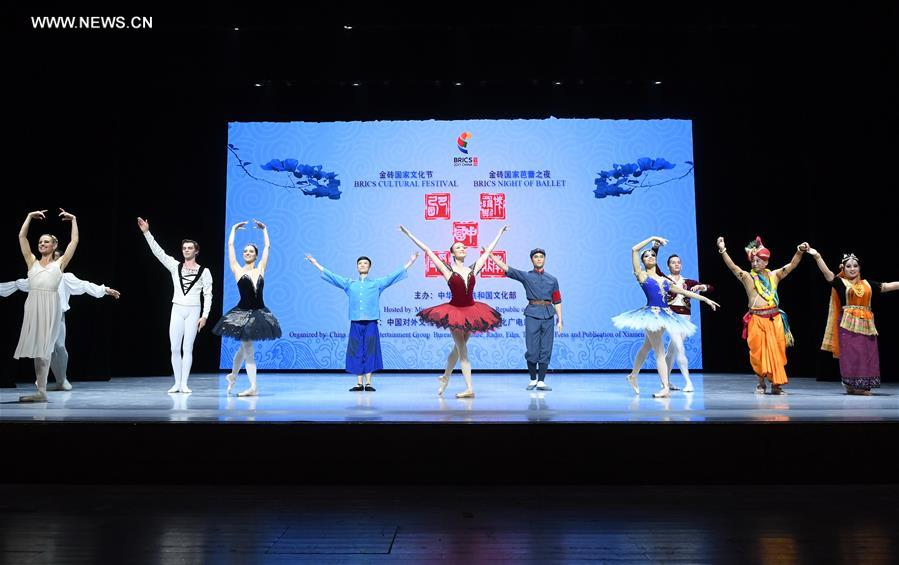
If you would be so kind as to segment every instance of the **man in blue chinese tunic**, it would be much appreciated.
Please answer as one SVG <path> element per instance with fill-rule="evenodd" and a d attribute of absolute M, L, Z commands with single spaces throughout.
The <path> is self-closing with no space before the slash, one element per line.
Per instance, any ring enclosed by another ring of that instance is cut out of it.
<path fill-rule="evenodd" d="M 558 317 L 556 327 L 559 332 L 563 331 L 561 295 L 557 278 L 544 271 L 545 259 L 545 251 L 539 247 L 529 253 L 534 268 L 527 272 L 511 268 L 491 253 L 491 258 L 505 272 L 506 277 L 520 282 L 524 287 L 528 304 L 524 311 L 525 319 L 526 359 L 531 379 L 526 390 L 552 390 L 545 383 L 545 374 L 551 357 L 554 337 L 554 318 Z"/>
<path fill-rule="evenodd" d="M 406 271 L 415 261 L 420 253 L 416 252 L 404 266 L 397 269 L 388 276 L 376 279 L 369 279 L 371 260 L 364 255 L 357 259 L 358 280 L 353 280 L 336 274 L 320 265 L 310 254 L 305 258 L 322 272 L 322 279 L 343 290 L 349 298 L 349 318 L 351 323 L 346 354 L 346 372 L 357 375 L 357 384 L 349 391 L 376 391 L 371 383 L 372 373 L 383 369 L 378 322 L 380 315 L 379 299 L 382 292 L 390 286 L 406 277 Z"/>

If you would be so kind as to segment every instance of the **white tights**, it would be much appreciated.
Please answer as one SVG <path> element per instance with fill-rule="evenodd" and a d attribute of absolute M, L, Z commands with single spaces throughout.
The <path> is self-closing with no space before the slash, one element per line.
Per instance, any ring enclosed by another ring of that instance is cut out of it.
<path fill-rule="evenodd" d="M 58 385 L 61 385 L 68 379 L 66 374 L 68 362 L 68 353 L 65 346 L 66 332 L 65 315 L 63 315 L 60 323 L 56 341 L 50 360 L 50 368 Z"/>
<path fill-rule="evenodd" d="M 246 370 L 250 385 L 250 390 L 256 391 L 257 387 L 257 382 L 256 378 L 257 368 L 254 355 L 253 342 L 249 341 L 242 341 L 240 347 L 234 357 L 231 375 L 236 378 L 240 371 L 241 367 L 245 363 Z"/>
<path fill-rule="evenodd" d="M 36 381 L 35 383 L 39 393 L 46 393 L 48 379 L 48 375 L 50 368 L 50 360 L 45 358 L 34 358 L 34 364 L 36 377 Z"/>
<path fill-rule="evenodd" d="M 688 365 L 688 361 L 685 352 L 684 339 L 682 335 L 678 333 L 669 333 L 670 341 L 666 355 L 666 364 L 668 368 L 669 380 L 670 376 L 674 369 L 674 362 L 676 361 L 677 365 L 685 379 L 687 386 L 691 385 L 691 382 Z"/>
<path fill-rule="evenodd" d="M 171 361 L 174 377 L 174 384 L 173 389 L 180 390 L 186 388 L 192 365 L 192 352 L 195 339 L 198 331 L 197 326 L 201 311 L 201 306 L 188 306 L 173 304 L 171 314 L 169 331 L 171 350 Z"/>
<path fill-rule="evenodd" d="M 673 370 L 673 362 L 676 361 L 679 368 L 686 381 L 686 386 L 691 386 L 691 382 L 688 365 L 688 361 L 685 352 L 683 336 L 677 333 L 669 333 L 670 340 L 667 352 L 664 357 L 666 370 L 666 374 L 663 378 L 660 372 L 660 376 L 663 386 L 668 386 L 670 374 Z M 636 356 L 631 374 L 636 375 L 639 373 L 649 353 L 653 348 L 648 333 L 642 345 Z"/>

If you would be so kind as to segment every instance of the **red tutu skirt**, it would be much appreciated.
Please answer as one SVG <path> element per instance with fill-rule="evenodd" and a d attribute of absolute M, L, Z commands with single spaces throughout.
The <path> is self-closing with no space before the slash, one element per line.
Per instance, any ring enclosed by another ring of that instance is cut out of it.
<path fill-rule="evenodd" d="M 471 332 L 485 332 L 493 330 L 502 325 L 502 317 L 500 313 L 485 303 L 475 301 L 471 306 L 460 307 L 447 303 L 424 309 L 417 314 L 422 322 L 442 328 L 449 329 L 459 329 Z"/>

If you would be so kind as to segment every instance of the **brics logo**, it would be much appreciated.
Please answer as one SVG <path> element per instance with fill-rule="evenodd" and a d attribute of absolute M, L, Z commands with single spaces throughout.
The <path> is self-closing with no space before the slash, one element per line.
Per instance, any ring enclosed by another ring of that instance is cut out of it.
<path fill-rule="evenodd" d="M 456 167 L 462 166 L 467 167 L 474 166 L 478 166 L 478 156 L 469 156 L 469 144 L 473 133 L 465 131 L 458 136 L 456 143 L 458 150 L 466 156 L 457 156 L 453 158 L 453 166 Z"/>
<path fill-rule="evenodd" d="M 460 151 L 464 154 L 468 155 L 468 143 L 472 136 L 471 132 L 462 132 L 457 139 L 457 146 Z"/>

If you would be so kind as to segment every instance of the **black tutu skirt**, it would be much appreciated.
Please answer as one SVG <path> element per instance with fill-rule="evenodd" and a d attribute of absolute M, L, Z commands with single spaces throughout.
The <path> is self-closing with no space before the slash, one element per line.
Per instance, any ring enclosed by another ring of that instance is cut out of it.
<path fill-rule="evenodd" d="M 217 335 L 243 341 L 258 341 L 273 340 L 282 337 L 282 330 L 277 319 L 268 308 L 254 309 L 244 309 L 236 307 L 225 314 L 217 323 L 212 331 Z"/>

